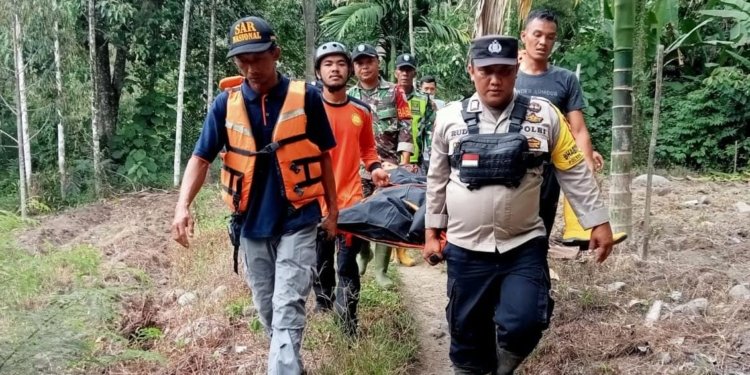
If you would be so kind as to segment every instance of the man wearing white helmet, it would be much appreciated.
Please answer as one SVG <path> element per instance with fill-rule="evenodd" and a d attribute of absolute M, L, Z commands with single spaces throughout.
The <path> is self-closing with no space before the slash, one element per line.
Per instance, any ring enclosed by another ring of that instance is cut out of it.
<path fill-rule="evenodd" d="M 351 58 L 345 46 L 337 42 L 330 42 L 319 46 L 316 52 L 315 65 L 316 74 L 323 87 L 322 92 L 324 106 L 336 140 L 337 145 L 330 151 L 332 159 L 339 208 L 343 209 L 352 205 L 363 199 L 363 189 L 359 173 L 360 161 L 371 175 L 374 184 L 379 186 L 388 185 L 388 175 L 381 167 L 374 136 L 372 115 L 369 105 L 348 95 L 346 91 L 346 83 L 353 71 Z M 335 240 L 320 239 L 318 247 L 318 278 L 314 285 L 316 296 L 316 310 L 323 311 L 334 307 L 346 333 L 355 337 L 357 328 L 357 317 L 356 312 L 360 289 L 360 277 L 356 257 L 361 248 L 368 246 L 367 242 L 350 235 L 338 235 Z M 338 270 L 339 284 L 334 293 L 335 280 L 334 271 L 334 252 L 338 244 Z"/>

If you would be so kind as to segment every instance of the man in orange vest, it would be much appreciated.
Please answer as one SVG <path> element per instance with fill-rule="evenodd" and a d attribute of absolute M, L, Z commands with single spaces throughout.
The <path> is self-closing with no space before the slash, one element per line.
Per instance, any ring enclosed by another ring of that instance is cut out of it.
<path fill-rule="evenodd" d="M 316 254 L 316 240 L 319 224 L 331 237 L 335 234 L 338 211 L 330 150 L 336 145 L 322 102 L 319 91 L 300 81 L 291 81 L 277 72 L 276 67 L 281 51 L 276 42 L 276 37 L 268 22 L 258 17 L 245 17 L 234 23 L 228 34 L 229 54 L 244 79 L 240 85 L 228 89 L 217 96 L 206 118 L 202 132 L 186 168 L 172 226 L 173 238 L 185 247 L 189 245 L 188 239 L 193 233 L 193 221 L 189 207 L 202 185 L 211 162 L 223 149 L 221 180 L 223 198 L 232 210 L 240 247 L 244 253 L 246 276 L 260 320 L 271 339 L 268 362 L 268 374 L 299 374 L 304 372 L 299 350 L 305 325 L 305 301 L 311 289 L 315 272 Z M 329 213 L 321 225 L 321 207 L 319 201 L 323 196 Z"/>
<path fill-rule="evenodd" d="M 377 151 L 373 128 L 373 118 L 369 105 L 348 95 L 346 91 L 346 83 L 353 71 L 351 58 L 345 46 L 337 42 L 328 42 L 318 47 L 315 59 L 316 74 L 323 86 L 322 96 L 327 115 L 335 136 L 337 146 L 330 151 L 333 163 L 339 210 L 348 207 L 363 199 L 363 187 L 359 175 L 360 161 L 371 175 L 373 183 L 378 186 L 388 185 L 388 174 L 383 170 Z M 356 257 L 362 248 L 369 246 L 368 242 L 350 235 L 340 235 L 334 240 L 324 240 L 320 242 L 318 252 L 318 268 L 319 278 L 314 286 L 316 294 L 316 310 L 326 310 L 334 307 L 346 333 L 351 336 L 356 336 L 357 328 L 357 307 L 360 290 L 360 277 Z M 337 272 L 334 272 L 334 254 L 338 244 Z M 335 281 L 335 273 L 339 274 L 339 284 L 334 293 Z"/>

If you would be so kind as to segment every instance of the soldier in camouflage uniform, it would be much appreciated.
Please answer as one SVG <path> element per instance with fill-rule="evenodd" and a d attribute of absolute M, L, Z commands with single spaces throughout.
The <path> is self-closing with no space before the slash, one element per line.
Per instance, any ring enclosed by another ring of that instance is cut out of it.
<path fill-rule="evenodd" d="M 349 95 L 366 103 L 372 108 L 376 147 L 382 161 L 394 164 L 406 166 L 409 170 L 414 170 L 409 163 L 411 155 L 414 151 L 411 127 L 411 114 L 408 102 L 402 90 L 394 84 L 386 81 L 379 76 L 379 63 L 377 51 L 374 47 L 368 44 L 360 44 L 354 47 L 352 54 L 356 76 L 358 80 L 357 84 L 348 90 Z M 376 281 L 383 287 L 391 286 L 392 282 L 386 275 L 389 260 L 393 249 L 382 245 L 376 245 L 373 253 L 366 251 L 361 251 L 358 257 L 359 273 L 363 275 L 368 264 L 372 259 Z M 362 181 L 366 196 L 371 193 L 372 183 L 365 174 Z"/>
<path fill-rule="evenodd" d="M 410 163 L 415 165 L 414 169 L 418 169 L 424 164 L 423 162 L 429 160 L 429 143 L 427 143 L 432 127 L 437 109 L 435 102 L 427 95 L 415 89 L 414 84 L 414 79 L 416 75 L 417 66 L 417 62 L 415 57 L 407 52 L 398 56 L 395 64 L 396 68 L 395 75 L 397 79 L 397 84 L 405 94 L 410 108 L 412 120 L 411 125 L 414 147 L 414 151 L 411 156 Z M 424 168 L 422 172 L 426 173 L 428 169 Z"/>

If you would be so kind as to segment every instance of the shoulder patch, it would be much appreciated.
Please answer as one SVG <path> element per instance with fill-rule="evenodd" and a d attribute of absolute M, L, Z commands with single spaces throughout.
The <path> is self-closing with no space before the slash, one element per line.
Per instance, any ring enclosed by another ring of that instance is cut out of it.
<path fill-rule="evenodd" d="M 529 104 L 528 109 L 529 111 L 534 112 L 540 112 L 541 110 L 541 105 L 540 103 L 535 101 L 531 101 Z"/>

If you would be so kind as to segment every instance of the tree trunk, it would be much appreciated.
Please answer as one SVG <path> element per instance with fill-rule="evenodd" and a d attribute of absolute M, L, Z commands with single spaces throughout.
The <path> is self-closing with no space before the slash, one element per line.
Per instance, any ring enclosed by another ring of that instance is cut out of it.
<path fill-rule="evenodd" d="M 119 102 L 124 84 L 128 51 L 128 47 L 124 45 L 111 46 L 115 52 L 114 63 L 111 63 L 110 54 L 110 44 L 106 39 L 102 30 L 95 30 L 96 59 L 97 91 L 96 97 L 99 105 L 99 117 L 98 121 L 100 125 L 101 137 L 106 143 L 110 141 L 116 130 L 119 110 Z"/>
<path fill-rule="evenodd" d="M 27 216 L 27 185 L 25 172 L 23 131 L 20 101 L 20 85 L 18 85 L 18 75 L 16 72 L 16 85 L 15 89 L 16 103 L 17 137 L 17 140 L 19 175 L 19 193 L 21 217 L 25 219 Z M 14 53 L 15 51 L 15 42 L 14 44 Z"/>
<path fill-rule="evenodd" d="M 13 28 L 13 41 L 16 75 L 18 92 L 18 100 L 21 123 L 22 136 L 19 140 L 19 145 L 23 152 L 25 179 L 27 193 L 31 191 L 32 181 L 32 171 L 30 141 L 28 115 L 26 90 L 25 81 L 25 64 L 23 55 L 22 28 L 20 16 L 20 10 L 21 4 L 14 1 Z"/>
<path fill-rule="evenodd" d="M 210 32 L 209 51 L 207 89 L 207 113 L 210 109 L 211 105 L 213 101 L 213 94 L 215 90 L 214 86 L 214 60 L 215 38 L 215 12 L 216 0 L 211 0 L 210 5 Z"/>
<path fill-rule="evenodd" d="M 653 121 L 650 141 L 648 155 L 648 165 L 644 215 L 644 234 L 643 243 L 640 254 L 641 259 L 644 260 L 647 258 L 648 254 L 650 235 L 650 213 L 651 199 L 652 179 L 654 162 L 654 158 L 660 120 L 660 106 L 662 87 L 663 57 L 664 53 L 664 46 L 659 44 L 657 50 L 655 88 L 653 115 Z"/>
<path fill-rule="evenodd" d="M 90 99 L 91 105 L 91 123 L 93 146 L 94 182 L 96 195 L 100 197 L 101 191 L 101 178 L 100 151 L 100 145 L 98 117 L 97 89 L 98 83 L 97 70 L 97 53 L 95 32 L 96 28 L 96 23 L 95 0 L 88 0 L 88 18 L 89 24 L 88 30 L 89 52 L 89 58 L 91 74 L 91 80 L 92 86 Z"/>
<path fill-rule="evenodd" d="M 633 51 L 633 109 L 632 122 L 633 126 L 632 135 L 632 143 L 631 150 L 633 154 L 634 163 L 640 165 L 644 163 L 648 153 L 649 136 L 646 130 L 645 123 L 646 115 L 645 111 L 647 107 L 651 81 L 651 62 L 646 59 L 648 42 L 649 26 L 648 15 L 649 17 L 649 8 L 645 1 L 636 1 L 634 7 L 634 28 Z"/>
<path fill-rule="evenodd" d="M 409 0 L 408 7 L 409 29 L 409 34 L 410 52 L 413 57 L 415 54 L 414 30 L 413 25 L 413 4 L 414 0 Z"/>
<path fill-rule="evenodd" d="M 635 4 L 630 0 L 614 0 L 614 65 L 613 102 L 612 109 L 613 113 L 612 134 L 610 205 L 610 215 L 613 232 L 624 232 L 631 236 L 632 230 L 632 204 L 631 181 L 632 157 L 632 76 L 633 54 L 634 18 Z"/>
<path fill-rule="evenodd" d="M 316 0 L 303 0 L 303 15 L 305 27 L 305 78 L 309 83 L 316 79 L 314 66 L 315 52 L 316 30 L 317 19 L 316 18 Z"/>
<path fill-rule="evenodd" d="M 58 120 L 57 128 L 58 148 L 58 166 L 60 189 L 60 194 L 62 199 L 66 198 L 65 190 L 66 184 L 65 155 L 65 135 L 62 111 L 63 91 L 61 69 L 61 61 L 59 37 L 59 17 L 58 0 L 53 0 L 54 22 L 53 26 L 54 38 L 54 50 L 55 72 L 55 77 L 57 92 L 56 109 Z"/>
<path fill-rule="evenodd" d="M 187 47 L 191 0 L 185 0 L 184 7 L 183 25 L 178 80 L 177 105 L 175 142 L 174 157 L 174 174 L 173 185 L 178 186 L 180 182 L 181 162 L 182 125 L 184 108 L 183 100 L 184 94 L 185 67 L 186 63 Z"/>

